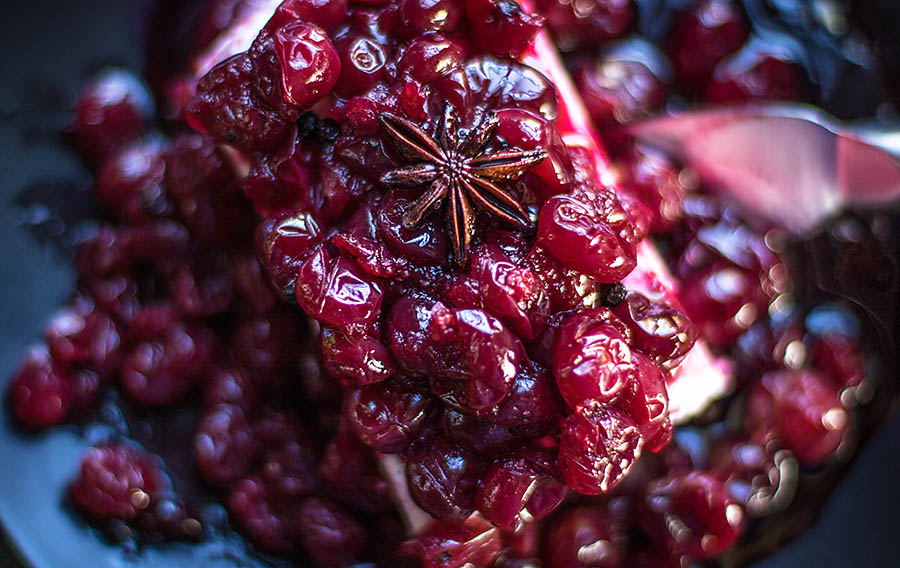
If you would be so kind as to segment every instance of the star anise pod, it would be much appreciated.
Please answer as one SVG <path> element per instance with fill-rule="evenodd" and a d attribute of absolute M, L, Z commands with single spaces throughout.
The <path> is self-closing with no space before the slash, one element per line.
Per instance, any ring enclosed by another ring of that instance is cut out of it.
<path fill-rule="evenodd" d="M 438 135 L 433 137 L 411 121 L 389 114 L 382 115 L 380 120 L 387 137 L 406 161 L 414 164 L 387 172 L 380 179 L 385 185 L 411 187 L 429 185 L 424 193 L 403 216 L 402 223 L 407 227 L 414 227 L 434 208 L 443 201 L 446 227 L 452 243 L 454 258 L 459 265 L 464 264 L 474 231 L 475 207 L 494 215 L 521 229 L 528 229 L 531 224 L 524 207 L 494 182 L 514 180 L 548 156 L 543 148 L 528 151 L 510 150 L 484 152 L 496 133 L 499 121 L 496 113 L 486 113 L 478 125 L 460 139 L 457 119 L 448 106 L 438 127 Z"/>

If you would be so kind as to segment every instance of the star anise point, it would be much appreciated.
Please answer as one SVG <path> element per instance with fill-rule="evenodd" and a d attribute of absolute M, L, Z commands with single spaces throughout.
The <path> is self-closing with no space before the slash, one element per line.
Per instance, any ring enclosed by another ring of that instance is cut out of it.
<path fill-rule="evenodd" d="M 446 227 L 450 237 L 455 261 L 463 265 L 474 233 L 476 207 L 502 219 L 509 224 L 523 230 L 530 230 L 533 225 L 524 206 L 494 182 L 515 180 L 549 156 L 545 149 L 485 151 L 496 134 L 499 120 L 495 112 L 486 113 L 477 126 L 471 129 L 460 140 L 456 118 L 447 107 L 444 119 L 439 125 L 437 135 L 433 136 L 411 121 L 391 114 L 384 114 L 379 117 L 387 139 L 410 165 L 389 171 L 381 176 L 382 183 L 389 186 L 416 187 L 428 184 L 428 188 L 404 215 L 401 222 L 407 228 L 417 226 L 440 202 L 444 203 Z"/>

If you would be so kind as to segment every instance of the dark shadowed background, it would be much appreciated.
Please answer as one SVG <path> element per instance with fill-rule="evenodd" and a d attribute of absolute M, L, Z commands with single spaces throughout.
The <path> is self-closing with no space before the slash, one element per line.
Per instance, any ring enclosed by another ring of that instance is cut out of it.
<path fill-rule="evenodd" d="M 25 347 L 38 339 L 51 313 L 68 298 L 75 278 L 64 255 L 22 225 L 23 219 L 38 217 L 46 212 L 39 207 L 21 205 L 19 197 L 24 189 L 36 183 L 70 181 L 84 185 L 90 181 L 86 171 L 60 141 L 57 132 L 77 87 L 99 68 L 111 64 L 139 69 L 140 58 L 137 38 L 137 0 L 80 0 L 74 3 L 57 0 L 4 1 L 4 16 L 0 24 L 0 213 L 0 386 L 3 390 Z M 119 551 L 102 545 L 84 525 L 64 512 L 60 505 L 64 482 L 73 474 L 83 446 L 74 432 L 64 430 L 28 439 L 13 434 L 5 418 L 0 421 L 0 517 L 13 548 L 21 550 L 29 566 L 40 568 L 71 568 L 128 565 Z M 864 448 L 844 481 L 827 502 L 822 518 L 803 536 L 776 555 L 757 565 L 761 568 L 815 566 L 820 568 L 900 565 L 900 549 L 896 540 L 900 527 L 900 416 L 895 415 Z M 148 566 L 184 565 L 185 558 L 153 553 L 137 563 Z M 19 566 L 9 548 L 0 544 L 0 567 Z M 207 558 L 203 565 L 238 566 L 238 562 L 224 557 L 214 561 Z M 889 24 L 880 19 L 882 27 L 900 32 L 900 18 Z M 887 0 L 888 5 L 900 5 L 896 0 Z"/>

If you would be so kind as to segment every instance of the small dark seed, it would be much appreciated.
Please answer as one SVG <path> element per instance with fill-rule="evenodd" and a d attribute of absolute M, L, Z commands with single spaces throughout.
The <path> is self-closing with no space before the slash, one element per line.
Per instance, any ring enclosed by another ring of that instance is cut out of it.
<path fill-rule="evenodd" d="M 310 139 L 315 134 L 319 121 L 317 116 L 311 111 L 306 111 L 300 115 L 297 121 L 298 133 L 298 137 L 301 139 Z"/>
<path fill-rule="evenodd" d="M 621 282 L 618 282 L 604 287 L 602 294 L 603 296 L 602 305 L 606 307 L 613 308 L 619 305 L 623 301 L 624 301 L 627 295 L 627 291 L 625 287 Z"/>
<path fill-rule="evenodd" d="M 336 121 L 330 118 L 326 118 L 318 123 L 315 135 L 319 142 L 324 145 L 333 143 L 341 134 L 340 127 Z"/>

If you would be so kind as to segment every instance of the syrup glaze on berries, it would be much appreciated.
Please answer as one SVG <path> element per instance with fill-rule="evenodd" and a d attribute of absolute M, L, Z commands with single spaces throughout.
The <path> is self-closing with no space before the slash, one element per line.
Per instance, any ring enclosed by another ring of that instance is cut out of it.
<path fill-rule="evenodd" d="M 322 567 L 404 560 L 420 566 L 683 566 L 731 552 L 740 538 L 789 506 L 803 472 L 832 472 L 853 449 L 854 408 L 872 396 L 859 324 L 842 303 L 821 305 L 786 268 L 790 259 L 783 233 L 745 218 L 665 155 L 611 136 L 619 182 L 614 189 L 599 183 L 598 162 L 565 145 L 568 105 L 545 74 L 516 58 L 526 50 L 545 19 L 509 0 L 365 2 L 286 0 L 252 31 L 255 39 L 198 78 L 176 77 L 162 89 L 191 130 L 174 123 L 171 142 L 143 131 L 148 112 L 139 83 L 107 75 L 83 94 L 69 132 L 81 152 L 96 163 L 96 194 L 109 221 L 78 250 L 79 292 L 48 327 L 45 346 L 29 351 L 9 390 L 14 417 L 31 430 L 118 416 L 116 434 L 86 455 L 70 490 L 71 504 L 113 539 L 135 538 L 141 543 L 208 538 L 226 529 L 221 518 L 196 513 L 211 492 L 255 550 Z M 746 39 L 755 22 L 731 0 L 699 0 L 677 15 L 667 33 L 651 35 L 632 1 L 568 2 L 536 2 L 563 50 L 598 128 L 654 113 L 673 92 L 710 102 L 809 96 L 806 72 L 790 55 Z M 696 343 L 734 361 L 740 390 L 686 426 L 674 427 L 667 386 Z M 241 26 L 265 0 L 209 0 L 197 30 L 202 45 Z M 638 266 L 646 238 L 657 242 L 682 291 L 667 295 L 654 285 L 630 289 L 621 283 Z M 659 44 L 609 45 L 637 27 Z M 194 474 L 208 495 L 191 492 Z M 877 264 L 878 251 L 858 262 Z M 413 524 L 416 512 L 435 519 Z M 143 441 L 147 452 L 121 438 Z M 144 420 L 157 430 L 147 439 Z"/>

